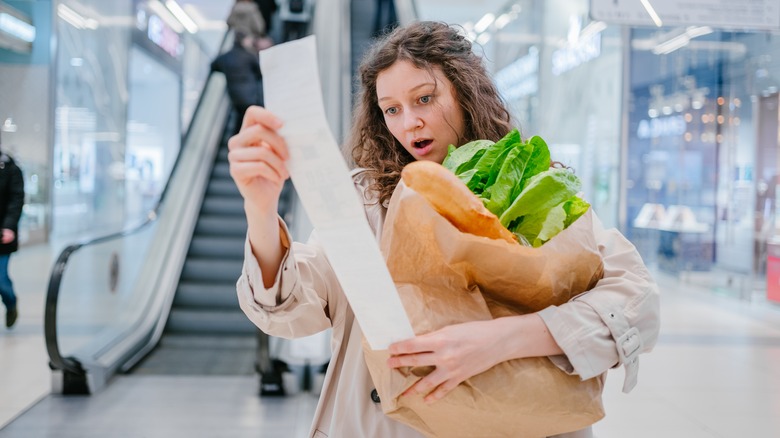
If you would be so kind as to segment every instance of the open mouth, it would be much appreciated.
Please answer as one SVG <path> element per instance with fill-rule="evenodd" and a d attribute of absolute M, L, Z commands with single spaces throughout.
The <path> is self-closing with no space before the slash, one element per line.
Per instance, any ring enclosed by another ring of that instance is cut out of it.
<path fill-rule="evenodd" d="M 417 149 L 424 149 L 432 144 L 433 140 L 427 139 L 423 140 L 414 141 L 413 143 L 413 147 Z"/>

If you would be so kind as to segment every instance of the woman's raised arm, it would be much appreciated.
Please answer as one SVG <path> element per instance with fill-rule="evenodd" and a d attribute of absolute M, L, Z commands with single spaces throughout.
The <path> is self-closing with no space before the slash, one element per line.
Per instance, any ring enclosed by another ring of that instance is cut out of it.
<path fill-rule="evenodd" d="M 248 234 L 253 253 L 258 262 L 263 273 L 263 283 L 266 288 L 271 286 L 278 271 L 285 250 L 280 239 L 280 232 L 277 212 L 280 195 L 285 181 L 289 176 L 285 162 L 289 157 L 286 143 L 277 131 L 283 124 L 274 114 L 262 107 L 254 106 L 247 109 L 240 132 L 228 140 L 230 173 L 244 199 L 244 207 L 248 224 Z"/>

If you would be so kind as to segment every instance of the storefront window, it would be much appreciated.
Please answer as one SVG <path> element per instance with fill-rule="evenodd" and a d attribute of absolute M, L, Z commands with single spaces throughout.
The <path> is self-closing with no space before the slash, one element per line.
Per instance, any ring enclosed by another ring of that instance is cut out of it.
<path fill-rule="evenodd" d="M 475 50 L 484 54 L 498 87 L 526 137 L 539 134 L 548 142 L 553 158 L 573 167 L 583 183 L 583 193 L 606 226 L 616 226 L 636 245 L 648 265 L 660 275 L 700 285 L 711 290 L 740 298 L 780 301 L 780 191 L 778 175 L 780 155 L 780 33 L 774 4 L 724 6 L 716 1 L 706 7 L 684 4 L 665 4 L 666 27 L 657 27 L 640 4 L 581 0 L 519 0 L 476 11 L 469 21 L 461 21 L 465 33 L 475 42 Z M 443 19 L 422 5 L 422 19 Z M 740 31 L 722 28 L 727 25 L 740 26 Z"/>
<path fill-rule="evenodd" d="M 764 32 L 721 32 L 706 26 L 673 29 L 636 29 L 632 31 L 630 64 L 629 161 L 627 188 L 627 236 L 636 244 L 646 261 L 660 271 L 747 299 L 764 293 L 768 242 L 775 234 L 778 136 L 777 97 L 780 73 L 780 38 Z M 667 42 L 687 32 L 696 34 L 686 44 L 674 46 Z"/>
<path fill-rule="evenodd" d="M 160 195 L 178 154 L 183 132 L 190 120 L 209 65 L 195 66 L 205 56 L 195 37 L 187 32 L 162 3 L 137 0 L 111 2 L 79 0 L 62 2 L 57 6 L 59 45 L 57 60 L 57 83 L 53 156 L 53 235 L 66 240 L 81 235 L 98 235 L 120 230 L 127 225 L 139 223 Z M 192 70 L 183 73 L 184 59 Z"/>
<path fill-rule="evenodd" d="M 95 0 L 65 1 L 57 4 L 58 43 L 53 159 L 53 234 L 58 237 L 100 233 L 120 229 L 124 215 L 124 154 L 126 135 L 125 127 L 127 100 L 128 49 L 130 45 L 130 27 L 113 25 L 118 22 L 132 23 L 130 2 L 107 2 Z"/>
<path fill-rule="evenodd" d="M 620 29 L 588 18 L 588 2 L 584 0 L 527 1 L 509 2 L 495 14 L 490 38 L 475 35 L 476 44 L 484 47 L 498 87 L 520 125 L 525 137 L 539 135 L 548 143 L 553 158 L 574 170 L 583 183 L 582 192 L 606 226 L 617 226 L 619 198 L 620 135 L 621 131 L 622 44 Z"/>
<path fill-rule="evenodd" d="M 180 91 L 179 76 L 140 48 L 132 47 L 130 54 L 130 64 L 127 139 L 127 148 L 125 156 L 126 210 L 126 221 L 131 224 L 140 222 L 155 205 L 171 171 L 179 151 L 180 139 L 179 125 Z"/>

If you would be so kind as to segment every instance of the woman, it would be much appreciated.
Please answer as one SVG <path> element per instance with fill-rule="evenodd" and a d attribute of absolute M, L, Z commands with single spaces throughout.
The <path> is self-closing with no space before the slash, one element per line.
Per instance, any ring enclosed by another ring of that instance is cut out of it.
<path fill-rule="evenodd" d="M 360 329 L 316 238 L 306 244 L 292 243 L 285 224 L 275 215 L 280 192 L 288 174 L 284 161 L 288 158 L 286 143 L 276 132 L 283 123 L 264 108 L 253 107 L 247 112 L 241 132 L 229 140 L 231 173 L 245 200 L 248 230 L 244 269 L 237 286 L 241 306 L 251 320 L 270 335 L 292 338 L 305 336 L 333 327 L 332 357 L 312 428 L 313 437 L 415 437 L 421 434 L 384 416 L 373 392 L 374 388 L 363 358 Z M 421 22 L 397 29 L 375 44 L 360 68 L 361 89 L 349 143 L 357 168 L 353 173 L 354 184 L 364 200 L 365 212 L 379 240 L 387 204 L 405 165 L 415 160 L 443 161 L 449 144 L 460 145 L 475 139 L 499 140 L 513 127 L 510 117 L 480 59 L 472 52 L 470 43 L 453 28 L 443 23 Z M 634 247 L 615 230 L 604 230 L 596 219 L 594 229 L 604 260 L 604 277 L 594 289 L 561 306 L 548 308 L 538 313 L 455 325 L 391 345 L 388 366 L 435 365 L 435 370 L 406 392 L 423 394 L 433 403 L 461 382 L 507 359 L 547 355 L 561 370 L 588 379 L 619 365 L 626 365 L 626 389 L 630 389 L 636 376 L 636 354 L 650 350 L 658 335 L 658 291 Z M 592 436 L 589 429 L 564 435 L 572 437 Z"/>

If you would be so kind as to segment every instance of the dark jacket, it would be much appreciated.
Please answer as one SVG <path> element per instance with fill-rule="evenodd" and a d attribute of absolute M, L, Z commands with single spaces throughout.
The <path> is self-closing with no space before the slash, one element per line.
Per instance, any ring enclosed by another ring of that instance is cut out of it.
<path fill-rule="evenodd" d="M 256 5 L 257 4 L 265 22 L 266 29 L 266 33 L 270 33 L 272 27 L 273 15 L 277 9 L 277 5 L 275 0 L 255 0 Z"/>
<path fill-rule="evenodd" d="M 12 229 L 16 235 L 15 239 L 11 242 L 6 244 L 0 243 L 0 254 L 9 254 L 18 250 L 18 225 L 21 215 L 24 202 L 24 181 L 21 170 L 10 156 L 4 153 L 0 153 L 0 229 Z"/>
<path fill-rule="evenodd" d="M 211 64 L 211 70 L 225 73 L 228 93 L 234 106 L 244 110 L 252 105 L 262 105 L 262 89 L 261 82 L 262 77 L 259 64 L 259 58 L 257 54 L 252 54 L 241 46 L 238 40 L 232 49 L 218 56 Z"/>

